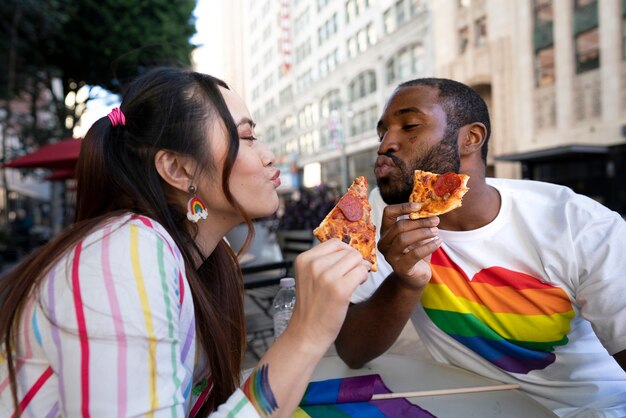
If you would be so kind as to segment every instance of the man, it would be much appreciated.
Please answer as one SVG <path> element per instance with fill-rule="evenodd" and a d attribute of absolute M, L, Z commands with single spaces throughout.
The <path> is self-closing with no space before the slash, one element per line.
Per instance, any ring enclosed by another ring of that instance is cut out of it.
<path fill-rule="evenodd" d="M 410 317 L 426 348 L 436 361 L 452 364 L 493 379 L 520 384 L 523 390 L 560 415 L 585 407 L 599 411 L 598 416 L 626 416 L 626 223 L 618 214 L 567 188 L 545 183 L 520 180 L 486 179 L 486 157 L 491 125 L 486 104 L 474 90 L 458 82 L 442 79 L 420 79 L 401 84 L 388 100 L 377 128 L 380 141 L 375 171 L 378 187 L 370 193 L 373 220 L 378 223 L 379 269 L 353 294 L 353 303 L 335 345 L 340 356 L 350 367 L 359 367 L 389 349 Z M 415 168 L 438 173 L 452 171 L 469 175 L 469 189 L 461 207 L 439 217 L 410 220 L 405 215 L 414 210 L 408 202 Z"/>

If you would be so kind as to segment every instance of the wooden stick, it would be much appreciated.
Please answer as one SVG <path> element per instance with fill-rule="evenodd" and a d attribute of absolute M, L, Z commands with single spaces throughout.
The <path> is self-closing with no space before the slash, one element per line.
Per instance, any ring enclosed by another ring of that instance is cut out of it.
<path fill-rule="evenodd" d="M 518 389 L 520 385 L 516 384 L 503 384 L 500 385 L 459 388 L 433 390 L 409 392 L 376 394 L 372 396 L 371 400 L 377 400 L 399 398 L 424 397 L 429 396 L 436 396 L 458 394 L 494 391 Z"/>

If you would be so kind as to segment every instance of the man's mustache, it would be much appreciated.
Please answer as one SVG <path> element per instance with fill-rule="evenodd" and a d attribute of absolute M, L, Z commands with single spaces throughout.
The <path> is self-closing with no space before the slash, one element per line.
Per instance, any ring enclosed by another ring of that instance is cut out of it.
<path fill-rule="evenodd" d="M 394 164 L 395 165 L 400 168 L 404 167 L 404 162 L 398 157 L 394 155 L 392 151 L 387 151 L 386 153 L 380 154 L 385 156 L 392 160 Z"/>

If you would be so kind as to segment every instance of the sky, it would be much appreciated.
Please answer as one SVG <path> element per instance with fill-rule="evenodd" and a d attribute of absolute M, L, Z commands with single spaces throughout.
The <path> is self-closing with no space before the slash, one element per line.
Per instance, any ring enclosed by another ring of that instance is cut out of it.
<path fill-rule="evenodd" d="M 198 0 L 194 15 L 196 18 L 196 33 L 191 39 L 192 43 L 205 48 L 211 48 L 212 54 L 198 54 L 198 57 L 204 57 L 205 59 L 196 62 L 198 71 L 208 73 L 219 77 L 223 77 L 223 69 L 220 59 L 206 59 L 212 57 L 221 57 L 223 53 L 223 46 L 220 38 L 220 34 L 222 30 L 221 9 L 221 0 Z M 109 113 L 112 108 L 119 106 L 119 99 L 114 95 L 109 94 L 106 90 L 96 87 L 92 91 L 93 98 L 88 102 L 87 109 L 74 129 L 73 133 L 74 137 L 84 137 L 88 129 L 95 121 Z"/>
<path fill-rule="evenodd" d="M 223 42 L 221 42 L 222 24 L 223 22 L 221 18 L 222 12 L 222 2 L 219 0 L 198 0 L 194 14 L 196 17 L 196 35 L 192 38 L 192 42 L 197 45 L 200 45 L 211 50 L 212 54 L 198 54 L 206 59 L 197 62 L 197 71 L 204 72 L 219 77 L 223 77 L 223 69 L 220 59 L 209 60 L 210 57 L 220 57 L 224 54 L 223 47 Z"/>

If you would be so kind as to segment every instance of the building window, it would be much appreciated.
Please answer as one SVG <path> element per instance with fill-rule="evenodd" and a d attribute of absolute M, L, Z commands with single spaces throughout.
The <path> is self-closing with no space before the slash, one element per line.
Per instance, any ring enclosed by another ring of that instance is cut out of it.
<path fill-rule="evenodd" d="M 347 40 L 348 57 L 352 58 L 358 54 L 363 52 L 376 43 L 377 39 L 374 27 L 372 23 L 369 23 L 368 25 L 360 30 L 354 35 Z"/>
<path fill-rule="evenodd" d="M 370 5 L 370 0 L 346 0 L 346 22 L 349 23 L 364 12 Z"/>
<path fill-rule="evenodd" d="M 286 117 L 281 121 L 280 130 L 281 135 L 285 135 L 291 133 L 295 125 L 296 121 L 294 115 L 290 115 Z"/>
<path fill-rule="evenodd" d="M 334 49 L 331 53 L 324 57 L 319 61 L 319 77 L 323 77 L 335 70 L 338 63 L 338 50 Z"/>
<path fill-rule="evenodd" d="M 599 43 L 599 33 L 598 28 L 596 28 L 578 34 L 575 39 L 576 61 L 576 69 L 577 73 L 580 73 L 598 68 L 600 64 Z"/>
<path fill-rule="evenodd" d="M 368 47 L 368 39 L 367 32 L 364 28 L 357 33 L 357 41 L 359 52 L 361 52 L 365 51 Z"/>
<path fill-rule="evenodd" d="M 367 38 L 368 46 L 372 46 L 372 45 L 376 44 L 377 40 L 376 31 L 374 26 L 372 23 L 368 24 L 366 28 L 367 34 Z"/>
<path fill-rule="evenodd" d="M 376 105 L 357 112 L 350 118 L 349 136 L 354 136 L 366 132 L 371 132 L 373 135 L 378 119 L 378 113 Z"/>
<path fill-rule="evenodd" d="M 534 12 L 535 24 L 540 24 L 544 23 L 553 22 L 553 7 L 552 0 L 534 0 Z"/>
<path fill-rule="evenodd" d="M 533 42 L 535 51 L 549 47 L 554 44 L 553 31 L 553 17 L 554 19 L 552 0 L 534 0 L 534 19 Z"/>
<path fill-rule="evenodd" d="M 281 104 L 285 103 L 293 99 L 293 91 L 291 85 L 289 85 L 281 90 L 279 93 L 279 100 Z"/>
<path fill-rule="evenodd" d="M 308 128 L 312 126 L 314 122 L 314 113 L 312 104 L 306 104 L 301 110 L 298 114 L 298 118 L 299 124 L 300 129 L 304 129 Z"/>
<path fill-rule="evenodd" d="M 268 144 L 275 142 L 276 138 L 276 130 L 274 126 L 270 126 L 266 131 L 266 132 L 263 139 Z"/>
<path fill-rule="evenodd" d="M 420 44 L 415 44 L 411 46 L 403 48 L 388 61 L 386 67 L 386 72 L 387 84 L 405 81 L 423 75 L 424 69 L 424 47 Z"/>
<path fill-rule="evenodd" d="M 309 23 L 310 19 L 310 14 L 308 6 L 295 20 L 294 23 L 294 34 L 297 34 L 304 30 Z"/>
<path fill-rule="evenodd" d="M 341 103 L 340 94 L 339 90 L 335 89 L 337 90 L 332 90 L 323 97 L 320 101 L 320 118 L 327 121 L 330 116 L 332 111 L 339 109 L 340 103 Z"/>
<path fill-rule="evenodd" d="M 311 40 L 309 37 L 308 39 L 297 47 L 296 46 L 295 54 L 295 58 L 296 64 L 300 62 L 310 55 L 312 51 Z"/>
<path fill-rule="evenodd" d="M 317 10 L 318 12 L 327 6 L 329 2 L 329 0 L 317 0 Z"/>
<path fill-rule="evenodd" d="M 357 37 L 353 36 L 347 40 L 347 47 L 348 57 L 351 58 L 355 57 L 358 53 Z"/>
<path fill-rule="evenodd" d="M 576 72 L 580 73 L 598 68 L 600 66 L 599 33 L 598 26 L 599 22 L 598 15 L 598 4 L 597 0 L 574 0 L 573 19 L 573 30 L 575 49 Z"/>
<path fill-rule="evenodd" d="M 535 84 L 540 87 L 554 83 L 555 79 L 554 47 L 553 30 L 553 19 L 554 17 L 552 0 L 534 0 L 534 22 L 533 41 L 535 52 Z"/>
<path fill-rule="evenodd" d="M 356 1 L 354 0 L 348 0 L 346 3 L 346 22 L 348 23 L 355 19 L 356 17 Z"/>
<path fill-rule="evenodd" d="M 321 45 L 333 35 L 337 32 L 338 28 L 337 19 L 337 15 L 336 13 L 318 28 L 318 44 Z"/>
<path fill-rule="evenodd" d="M 395 2 L 396 25 L 399 26 L 405 22 L 406 18 L 405 9 L 405 0 L 399 0 Z"/>
<path fill-rule="evenodd" d="M 425 2 L 422 0 L 410 0 L 409 11 L 410 16 L 413 17 L 423 10 L 427 9 L 426 8 Z"/>
<path fill-rule="evenodd" d="M 540 87 L 543 86 L 553 84 L 555 79 L 554 47 L 550 46 L 536 52 L 535 62 L 536 66 L 536 85 Z"/>
<path fill-rule="evenodd" d="M 396 30 L 396 23 L 393 9 L 389 8 L 391 9 L 386 10 L 383 15 L 383 19 L 385 31 L 386 34 L 390 34 Z"/>
<path fill-rule="evenodd" d="M 354 101 L 361 98 L 366 96 L 376 91 L 376 75 L 374 71 L 370 70 L 361 73 L 350 82 L 349 87 L 349 91 L 350 101 Z"/>
<path fill-rule="evenodd" d="M 308 69 L 308 70 L 299 75 L 296 80 L 297 91 L 301 91 L 305 90 L 309 87 L 310 87 L 313 82 L 313 74 L 312 69 Z"/>
<path fill-rule="evenodd" d="M 487 21 L 486 17 L 482 17 L 477 19 L 475 23 L 475 45 L 478 49 L 484 46 L 487 40 Z"/>
<path fill-rule="evenodd" d="M 469 28 L 466 26 L 459 29 L 459 50 L 460 54 L 464 54 L 467 50 L 467 48 L 469 44 Z"/>

